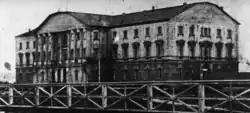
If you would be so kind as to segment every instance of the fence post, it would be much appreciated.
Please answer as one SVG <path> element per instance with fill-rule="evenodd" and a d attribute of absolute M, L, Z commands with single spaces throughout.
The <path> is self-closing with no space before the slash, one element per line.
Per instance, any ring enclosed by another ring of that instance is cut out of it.
<path fill-rule="evenodd" d="M 13 94 L 13 88 L 10 84 L 8 88 L 9 90 L 9 106 L 13 104 L 13 99 L 14 101 L 13 97 L 14 99 Z"/>
<path fill-rule="evenodd" d="M 107 85 L 103 84 L 102 85 L 102 107 L 104 110 L 107 106 Z"/>
<path fill-rule="evenodd" d="M 72 89 L 70 85 L 67 85 L 67 99 L 68 107 L 71 107 L 72 103 Z"/>
<path fill-rule="evenodd" d="M 198 91 L 199 101 L 199 113 L 204 113 L 205 109 L 205 88 L 203 84 L 201 83 L 200 82 Z M 200 76 L 200 80 L 203 80 L 205 72 L 208 70 L 206 69 L 201 70 L 203 71 Z"/>
<path fill-rule="evenodd" d="M 148 106 L 147 104 L 148 108 L 148 111 L 151 111 L 153 108 L 153 100 L 152 102 L 153 95 L 153 91 L 152 86 L 150 83 L 147 87 L 147 98 L 148 98 L 147 102 Z"/>

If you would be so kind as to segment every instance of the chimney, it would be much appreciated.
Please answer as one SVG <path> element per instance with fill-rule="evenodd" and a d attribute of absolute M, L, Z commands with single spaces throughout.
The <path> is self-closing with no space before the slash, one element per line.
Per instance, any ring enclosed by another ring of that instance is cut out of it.
<path fill-rule="evenodd" d="M 219 6 L 221 7 L 219 8 L 223 10 L 223 6 Z"/>
<path fill-rule="evenodd" d="M 126 14 L 127 13 L 122 13 L 122 16 L 125 16 Z"/>
<path fill-rule="evenodd" d="M 156 10 L 155 9 L 155 6 L 152 6 L 152 11 Z"/>
<path fill-rule="evenodd" d="M 28 29 L 29 33 L 31 30 L 32 29 Z"/>
<path fill-rule="evenodd" d="M 183 6 L 186 6 L 188 4 L 185 2 L 184 1 Z"/>

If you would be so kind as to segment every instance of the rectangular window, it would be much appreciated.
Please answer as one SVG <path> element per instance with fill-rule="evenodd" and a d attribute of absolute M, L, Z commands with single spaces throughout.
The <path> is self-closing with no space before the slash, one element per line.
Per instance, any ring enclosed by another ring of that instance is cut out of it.
<path fill-rule="evenodd" d="M 99 40 L 99 33 L 98 32 L 94 32 L 94 40 Z"/>
<path fill-rule="evenodd" d="M 139 56 L 139 48 L 137 47 L 138 48 L 134 48 L 134 58 L 138 58 Z"/>
<path fill-rule="evenodd" d="M 19 43 L 19 49 L 22 50 L 22 43 Z"/>
<path fill-rule="evenodd" d="M 128 48 L 123 48 L 123 56 L 124 58 L 128 58 Z"/>
<path fill-rule="evenodd" d="M 195 28 L 193 24 L 191 27 L 190 25 L 189 32 L 190 32 L 189 36 L 194 36 L 194 34 Z"/>
<path fill-rule="evenodd" d="M 232 30 L 228 29 L 227 32 L 227 39 L 232 39 Z"/>
<path fill-rule="evenodd" d="M 26 42 L 26 49 L 29 49 L 29 42 Z"/>
<path fill-rule="evenodd" d="M 35 52 L 32 52 L 33 62 L 37 61 L 36 60 Z"/>
<path fill-rule="evenodd" d="M 35 49 L 36 46 L 36 42 L 34 40 L 33 42 L 33 48 Z"/>
<path fill-rule="evenodd" d="M 93 53 L 93 57 L 98 57 L 98 48 L 94 48 Z"/>
<path fill-rule="evenodd" d="M 80 40 L 81 35 L 80 32 L 76 32 L 76 40 Z"/>
<path fill-rule="evenodd" d="M 123 39 L 128 39 L 127 34 L 127 30 L 124 30 L 123 33 L 124 36 Z"/>
<path fill-rule="evenodd" d="M 86 48 L 83 48 L 82 51 L 82 56 L 85 57 L 86 55 Z"/>
<path fill-rule="evenodd" d="M 164 52 L 163 46 L 164 45 L 161 44 L 157 45 L 157 49 L 156 47 L 157 51 L 157 57 L 160 58 L 163 56 Z"/>
<path fill-rule="evenodd" d="M 160 35 L 162 35 L 162 27 L 160 25 L 158 28 L 158 35 L 157 33 L 158 37 Z"/>
<path fill-rule="evenodd" d="M 76 50 L 76 58 L 80 58 L 80 49 L 78 47 Z"/>
<path fill-rule="evenodd" d="M 146 53 L 145 57 L 146 55 L 146 57 L 150 57 L 150 47 L 148 46 L 145 47 Z"/>
<path fill-rule="evenodd" d="M 48 58 L 46 59 L 51 60 L 51 51 L 48 51 Z"/>
<path fill-rule="evenodd" d="M 221 38 L 220 39 L 222 38 L 221 33 L 221 29 L 217 29 L 217 38 Z"/>
<path fill-rule="evenodd" d="M 117 32 L 115 30 L 113 33 L 113 40 L 116 38 L 117 34 Z"/>
<path fill-rule="evenodd" d="M 148 26 L 146 29 L 146 37 L 150 37 L 150 28 Z"/>
<path fill-rule="evenodd" d="M 181 26 L 178 26 L 178 35 L 182 35 L 183 36 L 184 35 L 183 30 L 183 26 L 179 25 Z"/>
<path fill-rule="evenodd" d="M 134 32 L 134 39 L 137 38 L 139 38 L 138 29 L 135 29 Z"/>

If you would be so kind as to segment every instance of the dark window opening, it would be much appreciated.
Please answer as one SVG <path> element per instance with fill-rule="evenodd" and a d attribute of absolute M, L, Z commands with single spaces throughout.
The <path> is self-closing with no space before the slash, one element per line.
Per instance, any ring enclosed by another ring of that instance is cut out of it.
<path fill-rule="evenodd" d="M 232 49 L 234 48 L 230 47 L 227 47 L 227 58 L 232 58 Z"/>
<path fill-rule="evenodd" d="M 196 57 L 195 56 L 195 47 L 194 46 L 190 46 L 191 59 L 192 58 Z"/>
<path fill-rule="evenodd" d="M 217 49 L 216 53 L 218 58 L 221 58 L 222 50 L 222 48 L 217 48 Z"/>
<path fill-rule="evenodd" d="M 83 48 L 82 51 L 82 56 L 85 57 L 86 55 L 86 48 Z"/>
<path fill-rule="evenodd" d="M 162 78 L 162 68 L 158 68 L 158 75 L 161 80 Z"/>
<path fill-rule="evenodd" d="M 136 69 L 134 71 L 134 80 L 136 81 L 138 79 L 139 75 L 139 71 L 140 70 Z"/>
<path fill-rule="evenodd" d="M 76 58 L 80 58 L 80 49 L 78 47 L 76 50 Z"/>
<path fill-rule="evenodd" d="M 150 28 L 148 26 L 146 29 L 146 37 L 150 37 Z"/>
<path fill-rule="evenodd" d="M 134 50 L 134 58 L 138 58 L 139 54 L 139 47 L 135 47 Z"/>
<path fill-rule="evenodd" d="M 36 47 L 36 43 L 37 42 L 33 41 L 33 46 L 34 50 Z"/>
<path fill-rule="evenodd" d="M 124 69 L 123 79 L 124 81 L 128 80 L 128 73 L 129 75 L 128 70 Z"/>
<path fill-rule="evenodd" d="M 99 34 L 96 30 L 96 32 L 94 32 L 94 40 L 99 40 Z"/>
<path fill-rule="evenodd" d="M 217 29 L 217 38 L 221 39 L 222 37 L 221 33 L 221 29 Z"/>
<path fill-rule="evenodd" d="M 162 27 L 160 25 L 158 28 L 158 32 L 157 36 L 158 36 L 162 35 Z"/>
<path fill-rule="evenodd" d="M 123 39 L 128 39 L 127 34 L 127 30 L 124 30 L 123 33 L 124 36 Z"/>
<path fill-rule="evenodd" d="M 123 48 L 123 56 L 124 58 L 128 58 L 128 48 Z"/>
<path fill-rule="evenodd" d="M 155 46 L 157 46 L 156 50 L 157 48 L 157 56 L 158 58 L 162 57 L 164 53 L 163 44 L 158 44 Z"/>
<path fill-rule="evenodd" d="M 211 37 L 211 28 L 201 27 L 201 36 L 204 37 Z"/>
<path fill-rule="evenodd" d="M 178 25 L 178 35 L 182 35 L 183 37 L 184 34 L 183 29 L 184 27 L 180 25 L 179 27 Z"/>
<path fill-rule="evenodd" d="M 113 48 L 113 58 L 117 58 L 118 56 L 118 48 Z"/>
<path fill-rule="evenodd" d="M 19 61 L 21 63 L 19 63 L 21 67 L 23 64 L 23 54 L 21 52 L 19 55 Z"/>
<path fill-rule="evenodd" d="M 22 50 L 22 43 L 19 43 L 19 49 Z"/>
<path fill-rule="evenodd" d="M 179 57 L 182 58 L 183 58 L 184 54 L 184 50 L 183 52 L 184 49 L 184 46 L 183 45 L 179 45 Z"/>
<path fill-rule="evenodd" d="M 98 48 L 94 48 L 93 51 L 93 57 L 97 57 L 98 55 Z"/>
<path fill-rule="evenodd" d="M 32 52 L 33 62 L 37 61 L 36 60 L 35 52 Z"/>
<path fill-rule="evenodd" d="M 146 55 L 146 57 L 150 57 L 150 47 L 148 46 L 145 47 L 146 53 L 145 57 Z"/>
<path fill-rule="evenodd" d="M 232 30 L 228 29 L 227 32 L 227 39 L 232 39 Z"/>
<path fill-rule="evenodd" d="M 70 58 L 71 60 L 74 59 L 74 51 L 75 50 L 71 49 L 70 54 Z"/>
<path fill-rule="evenodd" d="M 26 42 L 26 49 L 29 49 L 29 42 Z"/>
<path fill-rule="evenodd" d="M 190 36 L 194 36 L 194 33 L 195 29 L 194 25 L 191 25 L 189 29 L 190 34 L 188 35 Z"/>
<path fill-rule="evenodd" d="M 78 82 L 79 79 L 78 74 L 78 70 L 75 70 L 75 82 Z"/>
<path fill-rule="evenodd" d="M 116 38 L 117 34 L 117 32 L 115 30 L 113 33 L 113 40 Z"/>
<path fill-rule="evenodd" d="M 51 60 L 51 51 L 48 51 L 48 58 L 46 59 Z"/>
<path fill-rule="evenodd" d="M 80 32 L 76 32 L 76 40 L 80 40 L 81 34 Z"/>
<path fill-rule="evenodd" d="M 139 34 L 138 29 L 135 29 L 134 32 L 134 39 L 137 38 L 139 38 Z"/>
<path fill-rule="evenodd" d="M 62 46 L 63 48 L 67 48 L 68 42 L 67 36 L 68 35 L 64 34 L 62 40 Z"/>

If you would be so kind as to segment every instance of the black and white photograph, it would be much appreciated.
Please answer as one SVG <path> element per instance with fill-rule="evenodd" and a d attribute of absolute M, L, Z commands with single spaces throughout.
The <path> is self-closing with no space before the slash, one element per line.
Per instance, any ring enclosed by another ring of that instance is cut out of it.
<path fill-rule="evenodd" d="M 0 0 L 0 113 L 7 113 L 115 113 L 232 113 L 250 113 L 250 37 L 250 0 L 245 0 Z"/>

